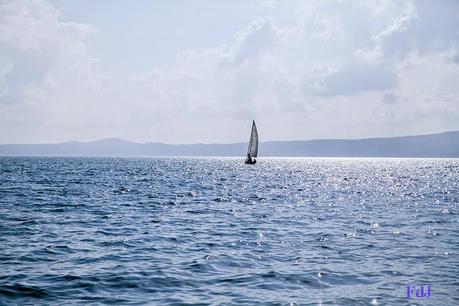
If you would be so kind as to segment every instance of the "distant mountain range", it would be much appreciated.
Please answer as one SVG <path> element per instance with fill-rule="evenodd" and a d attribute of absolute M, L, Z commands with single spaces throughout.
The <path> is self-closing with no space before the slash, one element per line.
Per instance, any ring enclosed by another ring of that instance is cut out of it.
<path fill-rule="evenodd" d="M 296 141 L 272 141 L 260 143 L 259 156 L 311 157 L 459 157 L 459 131 L 454 131 L 437 134 L 386 138 L 375 138 L 351 140 L 340 139 Z M 219 144 L 196 144 L 176 145 L 160 143 L 137 143 L 115 138 L 110 138 L 91 142 L 70 142 L 51 144 L 6 144 L 0 145 L 0 156 L 245 156 L 247 148 L 247 143 Z"/>

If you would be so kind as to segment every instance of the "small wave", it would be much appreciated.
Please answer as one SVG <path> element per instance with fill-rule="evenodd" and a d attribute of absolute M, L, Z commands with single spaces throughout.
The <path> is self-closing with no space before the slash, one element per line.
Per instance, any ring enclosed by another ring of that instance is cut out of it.
<path fill-rule="evenodd" d="M 41 298 L 45 298 L 50 296 L 51 295 L 47 290 L 34 286 L 28 286 L 17 283 L 18 284 L 10 285 L 6 285 L 0 286 L 0 295 L 3 295 L 9 297 L 19 298 L 24 297 Z"/>

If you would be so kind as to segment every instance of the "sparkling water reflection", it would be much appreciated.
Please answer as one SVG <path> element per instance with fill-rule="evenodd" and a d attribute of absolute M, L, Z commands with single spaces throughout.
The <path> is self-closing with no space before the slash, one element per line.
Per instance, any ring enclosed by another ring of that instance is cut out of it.
<path fill-rule="evenodd" d="M 459 245 L 458 213 L 459 191 L 459 160 L 409 159 L 262 159 L 254 166 L 244 165 L 242 159 L 226 158 L 0 158 L 0 301 L 15 304 L 111 303 L 128 304 L 270 304 L 331 305 L 386 305 L 407 304 L 405 286 L 412 284 L 429 284 L 433 287 L 428 305 L 458 305 Z"/>

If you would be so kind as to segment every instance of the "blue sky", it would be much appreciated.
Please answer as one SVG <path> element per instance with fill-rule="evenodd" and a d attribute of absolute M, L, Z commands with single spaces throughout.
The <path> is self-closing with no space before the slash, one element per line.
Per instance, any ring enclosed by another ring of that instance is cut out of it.
<path fill-rule="evenodd" d="M 213 1 L 35 1 L 0 1 L 0 143 L 54 142 L 72 140 L 92 140 L 107 137 L 119 137 L 135 141 L 158 141 L 172 143 L 205 143 L 246 141 L 252 119 L 256 119 L 262 141 L 322 138 L 361 138 L 431 133 L 459 129 L 459 34 L 458 1 Z"/>

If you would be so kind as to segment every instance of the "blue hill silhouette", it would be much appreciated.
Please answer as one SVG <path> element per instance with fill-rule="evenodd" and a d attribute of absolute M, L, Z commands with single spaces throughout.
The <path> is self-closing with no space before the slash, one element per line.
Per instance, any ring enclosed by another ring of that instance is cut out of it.
<path fill-rule="evenodd" d="M 359 139 L 354 140 L 340 139 L 296 141 L 269 141 L 260 144 L 259 156 L 312 157 L 459 157 L 459 131 L 455 131 L 437 134 L 399 137 Z M 80 142 L 76 141 L 52 144 L 6 144 L 0 145 L 0 156 L 244 156 L 247 147 L 247 143 L 217 144 L 189 144 L 177 145 L 151 142 L 143 143 L 137 143 L 115 138 L 109 138 L 90 142 Z"/>

